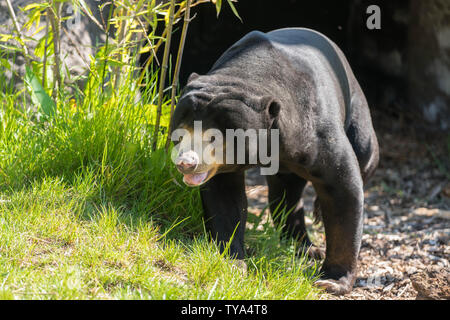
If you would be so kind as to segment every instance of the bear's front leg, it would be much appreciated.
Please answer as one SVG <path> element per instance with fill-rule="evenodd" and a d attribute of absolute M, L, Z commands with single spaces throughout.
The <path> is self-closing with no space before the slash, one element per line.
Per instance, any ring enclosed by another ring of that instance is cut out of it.
<path fill-rule="evenodd" d="M 364 201 L 363 184 L 357 160 L 351 148 L 346 144 L 343 148 L 323 162 L 326 166 L 319 170 L 321 178 L 313 184 L 318 195 L 326 237 L 326 257 L 321 270 L 322 274 L 321 280 L 315 282 L 319 286 L 325 288 L 328 292 L 339 295 L 347 293 L 352 290 L 356 278 L 357 262 L 361 241 L 363 222 L 363 205 Z"/>
<path fill-rule="evenodd" d="M 217 242 L 222 253 L 225 248 L 227 243 L 233 235 L 233 238 L 230 247 L 230 256 L 240 260 L 244 259 L 244 235 L 247 216 L 247 200 L 245 192 L 245 179 L 244 172 L 237 172 L 235 173 L 225 173 L 216 175 L 201 188 L 201 195 L 205 218 L 206 229 Z"/>

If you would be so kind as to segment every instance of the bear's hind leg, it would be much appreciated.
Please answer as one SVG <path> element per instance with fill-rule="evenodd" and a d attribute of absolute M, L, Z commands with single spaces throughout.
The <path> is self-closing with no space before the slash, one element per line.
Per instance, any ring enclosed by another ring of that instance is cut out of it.
<path fill-rule="evenodd" d="M 363 205 L 364 201 L 363 182 L 356 157 L 347 139 L 342 137 L 341 143 L 336 144 L 336 149 L 323 156 L 317 163 L 320 167 L 316 169 L 322 177 L 313 183 L 315 189 L 318 195 L 326 237 L 326 257 L 321 269 L 322 277 L 316 284 L 321 287 L 325 288 L 328 292 L 340 295 L 351 291 L 356 278 L 358 256 L 361 242 L 363 222 Z"/>
<path fill-rule="evenodd" d="M 352 99 L 352 108 L 353 112 L 352 119 L 349 126 L 346 131 L 346 134 L 351 144 L 358 161 L 364 184 L 366 184 L 369 179 L 373 174 L 379 162 L 379 147 L 376 134 L 373 127 L 370 112 L 364 95 L 360 89 L 359 89 Z"/>

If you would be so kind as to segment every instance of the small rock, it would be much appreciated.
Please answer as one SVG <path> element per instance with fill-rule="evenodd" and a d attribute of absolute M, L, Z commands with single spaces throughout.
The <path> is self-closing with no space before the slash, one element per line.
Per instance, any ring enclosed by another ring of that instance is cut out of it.
<path fill-rule="evenodd" d="M 407 266 L 406 271 L 408 275 L 411 275 L 417 272 L 417 268 L 412 266 L 413 267 L 408 267 Z"/>
<path fill-rule="evenodd" d="M 383 292 L 387 292 L 391 290 L 394 286 L 394 283 L 391 283 L 391 284 L 383 288 Z"/>

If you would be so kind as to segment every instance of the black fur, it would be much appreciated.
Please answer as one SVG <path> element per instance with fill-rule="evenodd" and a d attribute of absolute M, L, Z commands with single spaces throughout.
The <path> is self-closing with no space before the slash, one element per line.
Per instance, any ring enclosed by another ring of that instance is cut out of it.
<path fill-rule="evenodd" d="M 278 128 L 280 132 L 280 173 L 268 177 L 269 195 L 273 210 L 283 198 L 286 209 L 293 209 L 284 226 L 286 233 L 302 240 L 304 244 L 310 245 L 304 222 L 304 211 L 299 201 L 307 181 L 311 181 L 317 193 L 326 235 L 326 256 L 322 269 L 324 280 L 321 284 L 329 290 L 337 294 L 351 291 L 355 278 L 357 261 L 361 240 L 363 217 L 363 184 L 372 174 L 378 163 L 378 145 L 365 97 L 345 57 L 338 47 L 326 37 L 315 31 L 301 28 L 288 28 L 265 33 L 255 31 L 248 34 L 225 52 L 206 75 L 193 75 L 185 88 L 173 118 L 173 127 L 192 126 L 193 120 L 202 120 L 204 129 L 211 127 L 223 130 L 227 128 L 258 129 Z M 247 209 L 243 171 L 250 167 L 246 165 L 225 165 L 219 169 L 218 173 L 201 188 L 202 200 L 209 231 L 222 244 L 228 240 L 237 227 L 230 253 L 240 259 L 244 259 L 244 247 L 243 243 Z"/>

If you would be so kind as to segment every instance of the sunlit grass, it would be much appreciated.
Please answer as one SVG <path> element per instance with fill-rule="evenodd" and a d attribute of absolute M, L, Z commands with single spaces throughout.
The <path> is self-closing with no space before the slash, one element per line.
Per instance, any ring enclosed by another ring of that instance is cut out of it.
<path fill-rule="evenodd" d="M 279 242 L 279 232 L 268 222 L 261 228 L 247 231 L 247 244 L 252 250 L 246 261 L 249 270 L 245 272 L 218 252 L 217 247 L 205 235 L 199 190 L 184 186 L 169 157 L 163 150 L 164 132 L 160 136 L 160 149 L 153 151 L 151 137 L 155 112 L 155 76 L 150 81 L 147 94 L 140 95 L 131 78 L 114 93 L 97 90 L 66 96 L 62 92 L 56 115 L 49 117 L 40 113 L 39 105 L 31 103 L 26 92 L 0 91 L 0 299 L 314 299 L 320 296 L 319 290 L 311 287 L 317 268 L 315 264 L 296 255 L 297 249 L 292 242 Z M 163 109 L 162 128 L 167 128 L 168 100 Z"/>
<path fill-rule="evenodd" d="M 250 246 L 255 245 L 259 250 L 246 260 L 249 272 L 244 272 L 219 254 L 215 245 L 207 240 L 203 233 L 191 234 L 185 233 L 180 225 L 172 228 L 172 236 L 161 237 L 170 226 L 165 227 L 151 216 L 140 210 L 137 204 L 117 204 L 92 197 L 96 190 L 79 178 L 77 183 L 68 184 L 57 178 L 47 178 L 22 190 L 3 193 L 0 208 L 0 298 L 15 299 L 179 299 L 310 299 L 318 297 L 318 291 L 310 286 L 315 268 L 296 256 L 292 244 L 276 242 L 277 231 L 269 228 L 249 236 Z"/>

